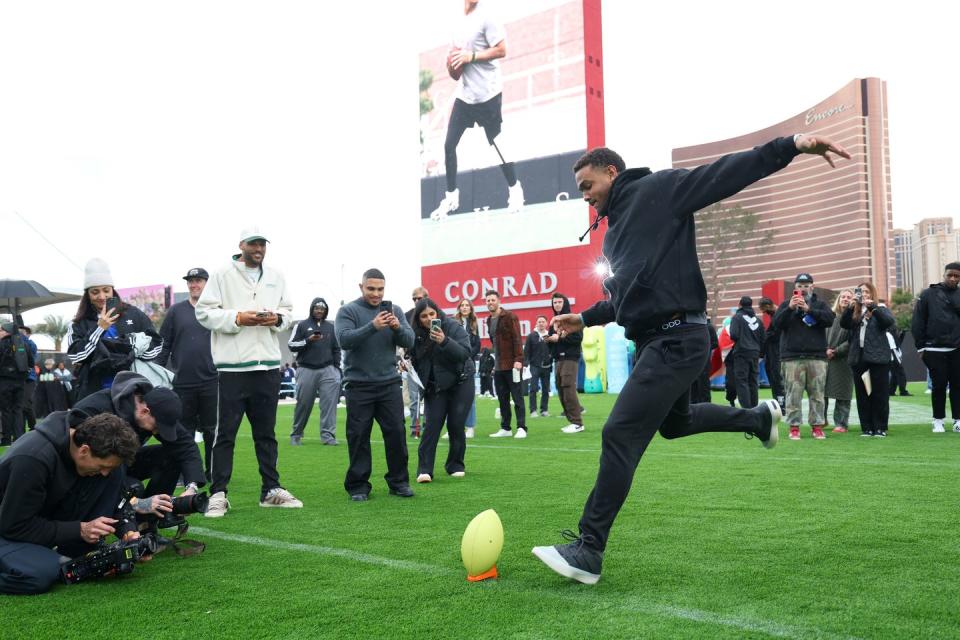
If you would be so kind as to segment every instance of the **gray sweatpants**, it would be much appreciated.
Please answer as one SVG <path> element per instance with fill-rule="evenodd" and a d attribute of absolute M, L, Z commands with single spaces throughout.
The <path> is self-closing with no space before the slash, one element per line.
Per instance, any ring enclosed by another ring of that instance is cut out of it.
<path fill-rule="evenodd" d="M 320 418 L 320 433 L 322 441 L 327 442 L 335 440 L 336 430 L 336 410 L 339 397 L 341 372 L 335 366 L 331 365 L 320 369 L 299 368 L 297 374 L 297 399 L 291 436 L 302 436 L 313 409 L 315 399 L 319 396 Z"/>

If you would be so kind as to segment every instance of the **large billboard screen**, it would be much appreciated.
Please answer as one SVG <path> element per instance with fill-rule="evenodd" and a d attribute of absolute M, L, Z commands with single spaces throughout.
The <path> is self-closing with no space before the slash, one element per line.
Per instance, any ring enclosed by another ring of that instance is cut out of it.
<path fill-rule="evenodd" d="M 538 2 L 536 11 L 525 14 L 513 5 L 482 1 L 474 4 L 454 2 L 447 32 L 431 34 L 432 45 L 420 53 L 421 121 L 421 179 L 422 282 L 439 305 L 452 312 L 462 298 L 470 299 L 481 316 L 485 310 L 483 299 L 486 289 L 499 290 L 503 305 L 519 314 L 524 335 L 537 314 L 550 316 L 550 298 L 555 291 L 567 295 L 578 312 L 602 295 L 597 264 L 602 231 L 580 239 L 591 222 L 591 210 L 578 193 L 571 166 L 587 148 L 603 144 L 602 74 L 599 1 Z"/>

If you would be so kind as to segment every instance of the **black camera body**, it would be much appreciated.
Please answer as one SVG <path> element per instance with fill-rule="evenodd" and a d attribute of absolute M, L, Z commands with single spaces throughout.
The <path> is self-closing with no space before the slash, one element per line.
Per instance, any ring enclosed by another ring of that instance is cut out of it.
<path fill-rule="evenodd" d="M 157 527 L 162 529 L 182 526 L 186 524 L 186 520 L 185 516 L 195 513 L 205 513 L 208 506 L 209 498 L 206 493 L 198 493 L 190 496 L 181 496 L 172 499 L 173 506 L 173 510 L 157 520 Z"/>
<path fill-rule="evenodd" d="M 147 533 L 135 540 L 119 541 L 109 544 L 101 543 L 97 549 L 61 565 L 60 570 L 61 579 L 68 585 L 97 578 L 130 574 L 140 558 L 157 552 L 158 544 L 154 534 Z"/>

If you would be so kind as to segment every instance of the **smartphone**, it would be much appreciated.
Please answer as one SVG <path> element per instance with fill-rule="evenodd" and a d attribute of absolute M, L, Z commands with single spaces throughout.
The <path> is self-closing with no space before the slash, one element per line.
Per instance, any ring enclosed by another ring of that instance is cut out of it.
<path fill-rule="evenodd" d="M 268 317 L 271 313 L 267 311 L 260 311 L 255 314 L 255 317 L 260 318 Z"/>
<path fill-rule="evenodd" d="M 379 307 L 379 312 L 393 313 L 393 305 L 391 301 L 387 300 L 381 300 Z"/>
<path fill-rule="evenodd" d="M 439 318 L 434 318 L 436 319 L 432 319 L 430 324 L 431 326 L 431 331 L 440 331 L 441 329 L 441 319 Z"/>
<path fill-rule="evenodd" d="M 802 294 L 801 290 L 795 289 L 793 291 L 793 297 L 801 296 Z"/>
<path fill-rule="evenodd" d="M 107 299 L 105 303 L 105 310 L 113 309 L 116 315 L 121 315 L 121 301 L 119 297 L 114 296 Z"/>

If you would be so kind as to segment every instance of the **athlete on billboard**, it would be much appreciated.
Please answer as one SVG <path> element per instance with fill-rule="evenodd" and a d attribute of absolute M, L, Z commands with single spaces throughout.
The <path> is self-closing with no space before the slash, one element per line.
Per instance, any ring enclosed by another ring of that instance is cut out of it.
<path fill-rule="evenodd" d="M 604 216 L 609 224 L 601 248 L 613 274 L 603 282 L 608 297 L 579 314 L 556 315 L 552 322 L 560 335 L 615 321 L 636 344 L 635 364 L 603 427 L 600 463 L 595 485 L 585 504 L 577 532 L 562 532 L 569 543 L 535 547 L 532 552 L 555 572 L 582 583 L 595 584 L 600 578 L 603 556 L 611 528 L 631 488 L 638 462 L 657 431 L 668 440 L 708 432 L 742 432 L 761 441 L 767 449 L 778 443 L 778 425 L 783 411 L 773 399 L 749 410 L 706 403 L 690 404 L 690 386 L 706 365 L 710 350 L 705 288 L 697 254 L 694 213 L 724 199 L 787 166 L 798 154 L 818 154 L 833 166 L 832 154 L 849 159 L 850 153 L 822 135 L 800 135 L 779 138 L 748 151 L 726 155 L 715 162 L 692 169 L 667 170 L 654 173 L 645 168 L 627 169 L 620 155 L 604 147 L 587 152 L 574 166 L 577 184 L 585 200 L 598 211 L 592 230 Z"/>
<path fill-rule="evenodd" d="M 465 131 L 476 125 L 481 126 L 491 147 L 495 150 L 508 186 L 508 212 L 516 213 L 521 210 L 524 202 L 523 189 L 516 175 L 514 164 L 505 160 L 501 130 L 502 118 L 502 78 L 498 60 L 506 56 L 505 31 L 503 25 L 490 15 L 485 5 L 477 0 L 464 0 L 464 18 L 460 22 L 457 36 L 447 58 L 447 70 L 452 79 L 460 81 L 459 94 L 454 103 L 448 125 L 444 146 L 446 173 L 446 194 L 430 218 L 438 222 L 459 208 L 459 190 L 457 186 L 457 147 Z"/>

